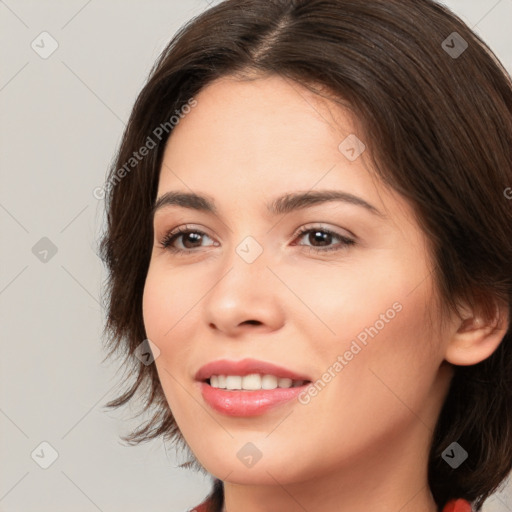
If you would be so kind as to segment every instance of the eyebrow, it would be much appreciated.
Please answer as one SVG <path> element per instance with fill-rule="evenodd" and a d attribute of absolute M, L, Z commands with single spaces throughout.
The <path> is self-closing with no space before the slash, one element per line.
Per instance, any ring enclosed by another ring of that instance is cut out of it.
<path fill-rule="evenodd" d="M 288 193 L 276 198 L 266 205 L 268 212 L 272 215 L 279 215 L 306 208 L 322 203 L 336 201 L 358 206 L 379 217 L 386 218 L 386 215 L 363 199 L 347 192 L 332 190 L 321 190 L 319 191 L 314 191 L 294 193 Z M 152 210 L 152 217 L 154 217 L 155 213 L 164 207 L 175 206 L 197 210 L 217 215 L 218 211 L 212 198 L 208 196 L 200 195 L 194 193 L 176 192 L 173 191 L 165 193 L 157 199 Z"/>

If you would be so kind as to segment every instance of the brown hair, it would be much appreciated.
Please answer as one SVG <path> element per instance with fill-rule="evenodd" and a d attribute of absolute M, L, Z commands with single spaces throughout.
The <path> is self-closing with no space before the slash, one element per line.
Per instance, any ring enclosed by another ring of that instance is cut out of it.
<path fill-rule="evenodd" d="M 227 74 L 245 78 L 273 73 L 309 87 L 329 91 L 341 103 L 348 104 L 360 122 L 379 177 L 408 200 L 416 212 L 418 223 L 429 239 L 435 267 L 432 274 L 440 295 L 439 312 L 456 312 L 460 299 L 481 310 L 490 319 L 494 318 L 497 302 L 510 308 L 512 291 L 512 203 L 505 192 L 512 184 L 512 83 L 509 75 L 486 44 L 448 9 L 429 0 L 226 0 L 192 20 L 175 35 L 156 62 L 134 106 L 108 181 L 106 200 L 107 228 L 99 248 L 110 273 L 106 287 L 108 316 L 105 330 L 109 355 L 119 351 L 136 377 L 130 388 L 106 406 L 116 408 L 130 401 L 140 387 L 144 393 L 144 409 L 154 413 L 147 423 L 123 439 L 134 445 L 161 436 L 186 446 L 167 403 L 154 365 L 144 365 L 133 353 L 146 337 L 142 314 L 142 295 L 153 243 L 152 209 L 156 196 L 163 151 L 171 128 L 135 167 L 119 179 L 119 171 L 163 124 L 212 81 Z M 494 354 L 477 365 L 457 367 L 434 433 L 429 458 L 429 486 L 440 509 L 452 498 L 466 498 L 478 509 L 506 477 L 512 466 L 512 334 L 509 329 Z M 440 455 L 455 440 L 470 454 L 466 462 L 453 470 Z M 219 499 L 223 491 L 217 479 L 215 496 Z M 194 461 L 187 463 L 200 470 L 201 465 Z"/>

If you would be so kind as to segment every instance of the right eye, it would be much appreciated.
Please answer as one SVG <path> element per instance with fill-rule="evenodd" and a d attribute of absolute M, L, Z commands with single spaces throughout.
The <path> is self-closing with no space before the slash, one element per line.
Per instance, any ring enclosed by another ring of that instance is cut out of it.
<path fill-rule="evenodd" d="M 161 247 L 174 253 L 188 253 L 194 251 L 195 248 L 201 247 L 202 246 L 193 244 L 200 244 L 204 237 L 210 238 L 207 234 L 197 229 L 183 228 L 177 228 L 179 229 L 172 230 L 164 235 L 160 242 Z M 174 245 L 176 240 L 181 240 L 183 248 L 177 247 Z M 186 247 L 186 244 L 191 244 L 193 247 Z"/>

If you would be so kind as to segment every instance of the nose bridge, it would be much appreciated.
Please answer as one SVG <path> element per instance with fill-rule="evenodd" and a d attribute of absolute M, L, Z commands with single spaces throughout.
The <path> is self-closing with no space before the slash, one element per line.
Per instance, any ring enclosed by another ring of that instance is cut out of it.
<path fill-rule="evenodd" d="M 218 279 L 209 293 L 205 298 L 205 311 L 207 323 L 227 332 L 247 321 L 257 321 L 274 327 L 279 323 L 280 309 L 279 302 L 276 297 L 277 283 L 271 282 L 277 280 L 266 266 L 271 266 L 271 250 L 263 248 L 263 242 L 257 241 L 256 236 L 245 234 L 240 242 L 232 244 L 230 250 L 222 256 L 221 270 L 218 275 Z"/>
<path fill-rule="evenodd" d="M 263 285 L 271 275 L 267 267 L 269 263 L 270 252 L 268 248 L 264 249 L 263 244 L 258 241 L 254 235 L 245 235 L 240 242 L 232 244 L 230 249 L 222 257 L 222 277 L 215 288 L 224 293 L 236 295 L 240 293 L 246 297 L 250 297 L 258 293 L 253 288 Z M 267 294 L 268 298 L 268 286 L 266 286 Z"/>
<path fill-rule="evenodd" d="M 235 267 L 233 271 L 237 270 L 251 274 L 256 271 L 263 274 L 270 271 L 265 268 L 267 264 L 271 265 L 271 259 L 272 253 L 270 245 L 272 234 L 268 235 L 268 228 L 261 217 L 260 205 L 250 206 L 248 202 L 244 205 L 238 201 L 243 201 L 243 196 L 240 194 L 237 201 L 231 205 L 233 209 L 231 217 L 233 220 L 227 243 L 230 252 L 222 256 L 226 258 L 225 264 L 228 268 Z"/>

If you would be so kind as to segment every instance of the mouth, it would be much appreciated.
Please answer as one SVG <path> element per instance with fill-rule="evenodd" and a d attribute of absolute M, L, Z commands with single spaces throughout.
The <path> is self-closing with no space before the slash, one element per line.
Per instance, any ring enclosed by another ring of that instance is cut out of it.
<path fill-rule="evenodd" d="M 203 380 L 203 382 L 214 388 L 229 391 L 255 391 L 281 389 L 298 388 L 311 383 L 311 381 L 306 379 L 293 379 L 284 377 L 280 377 L 270 374 L 262 374 L 255 373 L 246 375 L 213 375 L 209 378 Z"/>
<path fill-rule="evenodd" d="M 209 383 L 210 379 L 198 383 L 204 401 L 215 411 L 225 416 L 248 417 L 259 416 L 288 403 L 293 403 L 296 398 L 304 392 L 309 384 L 303 384 L 285 388 L 276 387 L 272 389 L 261 389 L 254 390 L 218 388 L 213 386 Z"/>
<path fill-rule="evenodd" d="M 284 367 L 268 362 L 248 358 L 239 361 L 225 360 L 218 360 L 208 363 L 200 368 L 195 375 L 195 379 L 205 402 L 215 411 L 228 416 L 255 416 L 263 414 L 271 409 L 291 401 L 300 395 L 312 381 L 311 377 L 296 372 Z"/>
<path fill-rule="evenodd" d="M 287 368 L 269 362 L 248 358 L 245 359 L 236 361 L 224 359 L 212 361 L 204 365 L 196 372 L 195 377 L 197 381 L 209 382 L 212 386 L 229 388 L 232 387 L 242 389 L 242 383 L 246 382 L 248 389 L 257 389 L 261 385 L 265 389 L 272 389 L 272 387 L 266 388 L 266 386 L 276 386 L 288 387 L 290 382 L 311 381 L 310 376 L 298 373 Z M 272 385 L 274 384 L 273 378 L 278 378 L 277 386 Z M 242 382 L 238 382 L 240 378 L 244 378 Z M 225 380 L 227 384 L 224 386 Z"/>

